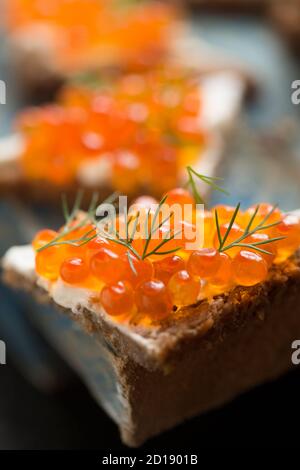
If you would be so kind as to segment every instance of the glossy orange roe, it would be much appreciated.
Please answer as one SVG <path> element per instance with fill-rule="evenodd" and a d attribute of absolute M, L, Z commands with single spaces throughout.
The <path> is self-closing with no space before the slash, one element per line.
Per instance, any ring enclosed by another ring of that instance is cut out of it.
<path fill-rule="evenodd" d="M 272 204 L 266 203 L 262 203 L 260 204 L 259 205 L 259 209 L 255 218 L 254 223 L 256 225 L 264 219 L 270 212 L 273 208 Z M 280 221 L 282 217 L 282 214 L 279 208 L 275 208 L 275 209 L 272 213 L 267 219 L 265 223 L 267 225 Z M 257 205 L 258 204 L 251 206 L 245 213 L 245 218 L 248 219 L 252 216 L 256 209 Z"/>
<path fill-rule="evenodd" d="M 188 261 L 187 268 L 189 272 L 193 275 L 199 276 L 204 279 L 209 279 L 216 275 L 220 265 L 220 253 L 216 249 L 210 248 L 204 248 L 200 250 L 195 250 L 191 255 Z"/>
<path fill-rule="evenodd" d="M 272 243 L 274 242 L 270 243 L 266 243 L 262 245 L 258 246 L 262 249 L 270 253 L 271 254 L 260 253 L 261 257 L 262 256 L 269 266 L 272 264 L 277 254 L 278 243 Z M 270 239 L 270 236 L 264 233 L 258 232 L 250 236 L 245 240 L 247 244 L 248 243 L 254 244 L 260 242 L 264 241 L 265 242 Z M 253 248 L 253 250 L 249 248 L 247 250 L 252 251 L 256 252 Z"/>
<path fill-rule="evenodd" d="M 232 269 L 233 277 L 235 281 L 238 285 L 247 286 L 252 286 L 264 280 L 267 276 L 268 271 L 268 267 L 266 262 L 260 254 L 245 250 L 241 250 L 234 258 L 232 264 Z"/>
<path fill-rule="evenodd" d="M 180 256 L 176 255 L 172 255 L 159 260 L 153 263 L 154 267 L 155 278 L 160 280 L 167 284 L 173 275 L 179 271 L 184 270 L 185 266 L 185 262 Z"/>
<path fill-rule="evenodd" d="M 130 285 L 136 286 L 141 283 L 149 280 L 153 277 L 154 271 L 153 265 L 149 259 L 139 260 L 135 255 L 126 253 L 122 255 L 122 260 L 125 266 L 125 271 L 124 278 L 132 284 Z M 128 257 L 130 258 L 131 262 L 131 266 L 130 265 Z M 131 267 L 132 265 L 133 269 Z"/>
<path fill-rule="evenodd" d="M 193 197 L 190 192 L 182 188 L 176 188 L 167 192 L 166 195 L 167 196 L 166 203 L 170 206 L 177 204 L 181 206 L 187 205 L 194 206 L 195 202 L 195 201 Z"/>
<path fill-rule="evenodd" d="M 52 246 L 41 251 L 36 254 L 35 262 L 36 272 L 43 277 L 51 281 L 55 281 L 59 276 L 60 270 L 60 266 L 63 262 L 66 256 L 66 250 L 61 246 Z"/>
<path fill-rule="evenodd" d="M 244 232 L 243 230 L 238 224 L 234 223 L 231 228 L 230 232 L 226 240 L 225 246 L 226 245 L 228 245 L 237 240 L 242 236 Z M 220 226 L 220 234 L 223 239 L 229 227 L 229 223 L 225 223 Z M 239 252 L 240 248 L 238 247 L 234 247 L 227 250 L 227 254 L 228 254 L 232 257 L 233 257 Z M 216 231 L 213 242 L 215 248 L 218 249 L 219 247 L 219 240 L 217 232 Z"/>
<path fill-rule="evenodd" d="M 159 280 L 153 279 L 140 284 L 136 291 L 135 296 L 135 300 L 139 311 L 148 315 L 154 320 L 158 320 L 167 317 L 170 313 L 172 309 L 172 301 L 167 289 L 164 283 Z"/>
<path fill-rule="evenodd" d="M 83 70 L 92 66 L 113 65 L 149 66 L 162 59 L 168 47 L 169 41 L 169 30 L 174 25 L 175 15 L 174 10 L 169 6 L 154 2 L 136 3 L 124 5 L 124 1 L 96 0 L 9 0 L 7 4 L 8 22 L 9 28 L 13 31 L 37 36 L 36 41 L 50 41 L 50 51 L 53 50 L 56 63 L 62 69 Z"/>
<path fill-rule="evenodd" d="M 58 232 L 52 231 L 54 230 L 52 230 L 46 229 L 39 231 L 34 238 L 32 242 L 32 245 L 35 250 L 37 250 L 41 248 L 49 243 L 55 238 L 58 236 Z"/>
<path fill-rule="evenodd" d="M 113 251 L 115 251 L 109 242 L 105 239 L 99 236 L 98 236 L 89 241 L 86 245 L 86 250 L 87 256 L 89 259 L 95 254 L 102 248 L 108 248 L 112 250 Z"/>
<path fill-rule="evenodd" d="M 78 284 L 85 281 L 88 277 L 90 272 L 89 267 L 85 260 L 81 258 L 77 257 L 75 258 L 68 258 L 64 260 L 61 266 L 60 271 L 60 276 L 62 280 L 69 284 Z"/>
<path fill-rule="evenodd" d="M 206 140 L 206 135 L 199 123 L 198 128 L 198 139 L 189 136 L 177 143 L 177 132 L 173 122 L 173 113 L 185 117 L 184 97 L 194 91 L 201 93 L 189 75 L 174 67 L 166 68 L 162 67 L 148 72 L 130 75 L 132 82 L 130 90 L 123 86 L 124 78 L 114 81 L 108 89 L 101 88 L 95 89 L 67 87 L 62 93 L 57 103 L 27 110 L 21 113 L 17 121 L 17 128 L 24 140 L 25 145 L 21 158 L 22 169 L 29 180 L 47 180 L 61 188 L 75 182 L 83 165 L 95 162 L 100 165 L 101 171 L 108 172 L 113 187 L 128 194 L 136 192 L 142 187 L 147 187 L 150 193 L 160 195 L 174 187 L 180 178 L 180 173 L 186 164 L 182 156 L 186 146 L 195 150 L 193 158 L 198 159 Z M 178 188 L 169 193 L 170 202 L 194 203 L 193 197 L 186 190 Z M 178 101 L 175 107 L 170 107 L 165 96 L 169 93 L 178 95 Z M 201 114 L 201 106 L 197 112 Z"/>
<path fill-rule="evenodd" d="M 201 286 L 199 280 L 190 275 L 187 270 L 182 270 L 175 273 L 170 280 L 168 284 L 168 290 L 171 296 L 174 305 L 179 306 L 190 305 L 196 302 L 198 298 L 200 292 Z"/>
<path fill-rule="evenodd" d="M 221 289 L 227 288 L 231 285 L 233 284 L 232 275 L 232 261 L 228 254 L 222 252 L 220 253 L 219 262 L 219 266 L 216 273 L 210 280 L 211 285 L 214 287 L 223 288 Z"/>
<path fill-rule="evenodd" d="M 156 321 L 171 315 L 173 306 L 181 307 L 195 303 L 199 297 L 209 297 L 219 294 L 236 286 L 253 286 L 265 280 L 272 264 L 282 262 L 300 246 L 300 225 L 298 217 L 292 214 L 282 215 L 278 209 L 274 215 L 275 224 L 267 232 L 259 230 L 242 240 L 247 246 L 227 250 L 225 246 L 236 241 L 244 232 L 253 208 L 241 213 L 241 225 L 234 224 L 223 247 L 224 251 L 213 248 L 208 240 L 214 240 L 216 229 L 213 223 L 213 210 L 204 212 L 206 236 L 204 248 L 193 250 L 180 249 L 175 253 L 167 253 L 175 244 L 185 245 L 186 239 L 168 241 L 162 249 L 167 251 L 163 254 L 148 256 L 150 250 L 154 250 L 169 232 L 170 228 L 167 223 L 162 225 L 159 240 L 151 240 L 146 251 L 147 257 L 142 257 L 146 239 L 134 238 L 131 249 L 137 250 L 137 255 L 127 248 L 97 235 L 84 245 L 76 246 L 63 244 L 41 249 L 46 244 L 61 235 L 61 240 L 73 240 L 75 236 L 82 237 L 86 232 L 96 233 L 96 228 L 88 222 L 84 227 L 76 228 L 83 215 L 74 222 L 72 232 L 45 230 L 39 231 L 32 243 L 36 253 L 36 270 L 38 275 L 53 282 L 60 278 L 65 283 L 79 287 L 83 287 L 100 294 L 100 303 L 108 314 L 114 316 L 123 316 L 117 321 L 125 321 L 128 316 L 137 314 L 138 321 Z M 140 198 L 136 202 L 140 209 L 150 209 L 151 218 L 155 212 L 155 201 L 151 198 Z M 194 211 L 192 219 L 179 221 L 180 226 L 193 225 L 199 219 L 203 221 L 203 212 L 199 214 Z M 222 215 L 224 222 L 232 210 L 226 206 Z M 262 205 L 262 213 L 257 216 L 261 219 L 271 206 Z M 117 222 L 119 230 L 125 223 L 120 213 Z M 222 237 L 229 225 L 228 221 L 221 225 Z M 270 252 L 270 254 L 262 253 L 255 249 L 255 243 L 257 248 Z M 272 243 L 271 238 L 285 237 Z M 253 223 L 252 230 L 259 223 L 259 219 Z M 188 194 L 180 193 L 183 197 L 187 199 Z M 176 198 L 180 192 L 175 191 Z"/>
<path fill-rule="evenodd" d="M 91 259 L 90 264 L 92 274 L 98 279 L 104 282 L 115 282 L 120 280 L 125 277 L 125 273 L 126 265 L 123 259 L 114 252 L 107 248 L 102 247 Z"/>
<path fill-rule="evenodd" d="M 294 215 L 286 215 L 282 220 L 273 230 L 273 236 L 280 237 L 286 237 L 284 239 L 280 240 L 276 243 L 278 258 L 280 261 L 291 255 L 300 245 L 300 225 L 298 217 Z"/>
<path fill-rule="evenodd" d="M 101 292 L 100 296 L 100 300 L 103 307 L 108 314 L 112 316 L 117 316 L 131 313 L 133 309 L 134 305 L 134 293 L 131 285 L 127 282 L 120 281 L 116 283 L 104 286 Z"/>
<path fill-rule="evenodd" d="M 213 208 L 212 212 L 213 212 L 217 211 L 219 222 L 220 225 L 227 224 L 229 223 L 233 216 L 236 208 L 232 206 L 226 205 L 218 205 Z M 244 214 L 240 211 L 239 211 L 234 222 L 238 225 L 244 226 Z"/>

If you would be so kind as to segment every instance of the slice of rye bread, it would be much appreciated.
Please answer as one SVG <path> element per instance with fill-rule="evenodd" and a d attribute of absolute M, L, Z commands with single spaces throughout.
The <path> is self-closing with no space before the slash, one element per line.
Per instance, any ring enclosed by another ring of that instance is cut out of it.
<path fill-rule="evenodd" d="M 97 307 L 84 304 L 73 305 L 72 309 L 55 305 L 94 338 L 104 346 L 116 376 L 117 387 L 121 397 L 122 407 L 115 419 L 119 427 L 123 441 L 130 446 L 138 446 L 151 437 L 195 415 L 220 406 L 252 387 L 278 377 L 291 367 L 292 342 L 300 337 L 300 251 L 283 263 L 272 267 L 267 281 L 250 288 L 237 287 L 226 293 L 175 311 L 169 319 L 155 323 L 150 327 L 118 324 Z M 3 262 L 3 279 L 10 286 L 27 290 L 40 301 L 48 303 L 53 301 L 45 290 L 37 285 L 34 271 L 18 270 L 15 264 L 9 262 L 9 251 Z"/>

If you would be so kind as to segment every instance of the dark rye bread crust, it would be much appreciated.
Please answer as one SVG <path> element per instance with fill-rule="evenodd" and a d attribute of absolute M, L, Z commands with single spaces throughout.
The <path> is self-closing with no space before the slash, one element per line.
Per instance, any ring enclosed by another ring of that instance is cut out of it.
<path fill-rule="evenodd" d="M 111 360 L 117 373 L 121 392 L 125 405 L 119 424 L 122 438 L 127 445 L 136 446 L 142 444 L 146 439 L 163 431 L 188 418 L 223 404 L 243 392 L 256 385 L 276 378 L 291 367 L 291 343 L 300 336 L 300 252 L 289 260 L 273 268 L 267 281 L 251 288 L 238 287 L 225 294 L 217 296 L 209 301 L 205 300 L 175 312 L 171 319 L 154 324 L 150 329 L 132 325 L 131 330 L 143 338 L 152 339 L 157 346 L 157 353 L 151 353 L 141 344 L 126 336 L 101 317 L 84 308 L 76 316 L 65 309 L 61 309 L 84 327 L 88 333 L 99 335 L 111 354 Z M 49 296 L 31 281 L 26 280 L 15 272 L 6 269 L 3 279 L 13 287 L 20 287 L 33 293 L 43 302 L 49 302 Z"/>
<path fill-rule="evenodd" d="M 125 352 L 137 362 L 150 370 L 164 367 L 184 353 L 186 348 L 200 341 L 208 341 L 212 343 L 222 340 L 232 331 L 243 327 L 248 321 L 263 322 L 267 320 L 267 310 L 287 294 L 292 292 L 298 294 L 297 290 L 300 285 L 300 250 L 294 257 L 279 265 L 273 267 L 267 280 L 253 287 L 237 287 L 226 293 L 218 295 L 211 299 L 200 300 L 197 304 L 179 309 L 173 313 L 171 317 L 166 320 L 154 321 L 151 327 L 138 326 L 132 323 L 129 328 L 134 333 L 144 338 L 154 341 L 159 351 L 158 355 L 143 352 L 144 347 L 139 345 L 133 346 L 132 340 L 125 338 L 123 333 L 117 333 L 114 324 L 106 321 L 104 317 L 84 307 L 79 308 L 79 314 L 74 314 L 69 310 L 55 304 L 55 306 L 81 324 L 88 333 L 96 334 L 100 332 L 111 345 L 117 355 L 121 355 Z M 41 302 L 52 302 L 49 294 L 36 284 L 35 280 L 28 280 L 15 271 L 7 269 L 3 273 L 3 278 L 6 283 L 15 288 L 20 288 L 33 294 Z M 299 311 L 299 325 L 300 323 L 300 309 Z"/>
<path fill-rule="evenodd" d="M 199 8 L 199 10 L 210 11 L 215 12 L 215 11 L 227 13 L 243 13 L 260 14 L 265 13 L 270 0 L 181 0 L 182 3 L 190 5 L 193 8 Z"/>

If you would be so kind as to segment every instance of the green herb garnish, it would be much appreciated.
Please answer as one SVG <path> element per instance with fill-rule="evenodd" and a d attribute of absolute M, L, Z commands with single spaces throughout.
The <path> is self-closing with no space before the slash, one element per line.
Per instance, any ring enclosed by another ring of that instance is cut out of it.
<path fill-rule="evenodd" d="M 273 254 L 268 251 L 259 247 L 262 245 L 272 243 L 283 239 L 286 237 L 278 237 L 270 238 L 267 240 L 263 240 L 252 243 L 246 243 L 245 240 L 250 236 L 260 231 L 266 230 L 270 228 L 278 225 L 280 221 L 268 224 L 267 222 L 274 211 L 277 207 L 277 205 L 274 205 L 267 215 L 263 218 L 264 219 L 253 228 L 252 228 L 254 221 L 259 209 L 260 205 L 257 205 L 255 210 L 252 215 L 247 226 L 244 231 L 243 234 L 234 241 L 226 245 L 226 241 L 228 237 L 239 212 L 241 203 L 238 203 L 233 214 L 226 231 L 222 238 L 220 227 L 218 213 L 215 209 L 215 219 L 217 234 L 219 243 L 218 252 L 224 252 L 235 247 L 241 247 L 251 249 L 269 255 Z"/>

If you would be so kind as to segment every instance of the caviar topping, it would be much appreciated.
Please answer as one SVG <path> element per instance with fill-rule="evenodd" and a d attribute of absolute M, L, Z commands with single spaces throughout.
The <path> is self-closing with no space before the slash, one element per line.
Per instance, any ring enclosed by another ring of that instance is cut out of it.
<path fill-rule="evenodd" d="M 170 202 L 182 203 L 191 201 L 189 193 L 175 189 L 166 194 L 159 203 L 151 198 L 140 198 L 131 206 L 138 212 L 117 216 L 118 228 L 122 227 L 126 230 L 123 239 L 118 231 L 113 234 L 103 233 L 95 219 L 94 201 L 87 215 L 78 211 L 79 200 L 71 212 L 66 209 L 67 224 L 57 232 L 49 230 L 40 230 L 32 242 L 36 253 L 36 273 L 52 282 L 60 279 L 67 284 L 92 290 L 99 298 L 99 302 L 108 314 L 122 321 L 126 318 L 144 318 L 148 321 L 159 321 L 172 315 L 173 309 L 193 304 L 199 299 L 221 293 L 238 285 L 248 287 L 264 281 L 273 263 L 279 263 L 291 256 L 300 244 L 300 224 L 297 216 L 283 214 L 275 207 L 264 204 L 255 208 L 241 211 L 239 204 L 236 208 L 219 207 L 203 212 L 193 205 L 193 220 L 201 220 L 205 227 L 205 235 L 201 245 L 188 249 L 185 245 L 185 235 L 178 233 L 178 240 L 174 235 L 177 227 L 172 217 L 161 217 L 160 210 L 170 195 Z M 148 235 L 144 239 L 138 230 L 142 224 L 140 218 L 144 209 Z M 178 223 L 180 227 L 190 226 L 190 222 L 180 219 Z M 154 238 L 158 231 L 158 239 Z M 234 221 L 239 220 L 240 226 Z"/>
<path fill-rule="evenodd" d="M 136 73 L 117 79 L 106 86 L 99 86 L 95 89 L 83 86 L 70 86 L 63 90 L 56 104 L 26 110 L 18 117 L 17 126 L 25 142 L 25 147 L 20 159 L 25 177 L 30 180 L 46 180 L 60 187 L 65 187 L 81 178 L 89 178 L 89 168 L 93 168 L 93 176 L 104 173 L 112 187 L 126 194 L 135 194 L 144 186 L 152 195 L 160 195 L 177 185 L 181 178 L 182 169 L 199 158 L 207 140 L 207 131 L 198 123 L 194 126 L 194 134 L 179 132 L 176 119 L 184 119 L 194 113 L 195 119 L 201 112 L 201 89 L 191 73 L 167 65 L 144 73 Z M 184 189 L 175 189 L 172 197 L 174 201 L 183 200 L 185 194 L 188 201 L 192 202 L 193 197 Z M 199 103 L 191 110 L 186 108 L 186 99 L 191 94 L 199 94 Z M 169 94 L 176 95 L 179 99 L 171 105 L 165 97 Z M 189 147 L 188 158 L 184 150 Z M 156 178 L 159 167 L 160 178 Z"/>
<path fill-rule="evenodd" d="M 8 4 L 8 23 L 11 30 L 25 34 L 27 30 L 32 35 L 32 31 L 42 40 L 51 46 L 49 53 L 53 50 L 56 66 L 65 71 L 80 71 L 96 65 L 114 65 L 137 67 L 148 67 L 162 60 L 168 50 L 170 30 L 176 23 L 176 14 L 171 7 L 155 2 L 142 2 L 142 4 L 126 2 L 126 7 L 123 0 L 10 0 Z M 186 106 L 192 110 L 194 105 L 193 95 L 186 100 Z"/>

